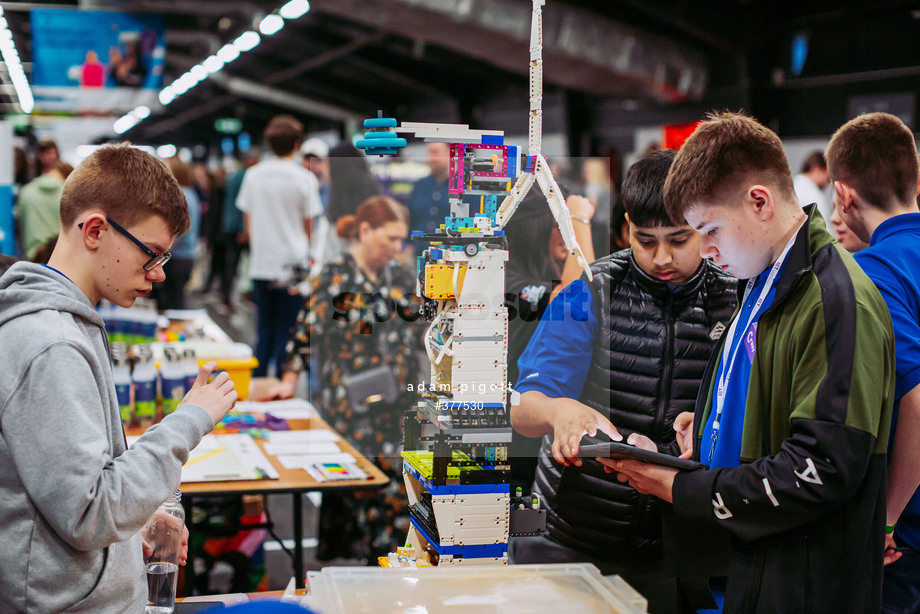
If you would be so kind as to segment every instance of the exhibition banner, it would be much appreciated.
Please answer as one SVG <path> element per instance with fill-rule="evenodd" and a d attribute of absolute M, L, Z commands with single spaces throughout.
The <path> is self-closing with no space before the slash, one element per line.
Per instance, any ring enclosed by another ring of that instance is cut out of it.
<path fill-rule="evenodd" d="M 165 58 L 165 20 L 162 15 L 121 13 L 104 11 L 79 11 L 63 9 L 35 9 L 31 11 L 32 61 L 32 85 L 37 109 L 45 111 L 68 111 L 80 114 L 118 114 L 142 105 L 157 106 L 157 95 L 163 84 L 163 69 Z"/>

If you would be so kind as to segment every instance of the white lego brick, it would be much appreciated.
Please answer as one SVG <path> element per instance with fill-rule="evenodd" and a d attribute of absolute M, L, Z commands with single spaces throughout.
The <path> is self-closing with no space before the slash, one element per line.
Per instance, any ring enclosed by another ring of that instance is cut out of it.
<path fill-rule="evenodd" d="M 508 558 L 507 553 L 500 557 L 484 557 L 480 558 L 462 557 L 454 557 L 451 555 L 445 555 L 441 556 L 439 561 L 438 566 L 461 566 L 465 567 L 476 566 L 503 565 L 508 565 Z"/>

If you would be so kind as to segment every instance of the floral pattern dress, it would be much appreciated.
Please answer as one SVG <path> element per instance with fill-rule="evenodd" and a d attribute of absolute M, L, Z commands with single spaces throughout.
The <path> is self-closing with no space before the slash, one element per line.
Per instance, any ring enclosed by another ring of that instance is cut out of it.
<path fill-rule="evenodd" d="M 419 300 L 415 296 L 415 277 L 396 263 L 385 264 L 374 283 L 360 268 L 348 252 L 328 263 L 312 281 L 309 299 L 298 317 L 293 336 L 287 347 L 286 370 L 299 372 L 313 362 L 319 369 L 319 389 L 311 392 L 311 401 L 326 421 L 391 478 L 390 483 L 379 491 L 358 491 L 346 494 L 324 493 L 320 517 L 319 560 L 365 558 L 369 564 L 404 543 L 408 526 L 408 506 L 401 472 L 402 424 L 404 411 L 417 402 L 414 390 L 422 379 L 417 354 L 422 350 L 421 335 L 424 331 L 424 319 L 419 316 Z M 396 402 L 375 404 L 364 412 L 356 411 L 350 404 L 344 382 L 346 377 L 382 365 L 388 365 L 394 373 L 399 394 Z"/>

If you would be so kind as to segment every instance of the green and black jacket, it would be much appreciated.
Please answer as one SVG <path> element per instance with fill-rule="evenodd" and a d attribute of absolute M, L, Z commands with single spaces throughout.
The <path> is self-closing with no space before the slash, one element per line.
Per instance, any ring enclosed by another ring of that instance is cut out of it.
<path fill-rule="evenodd" d="M 717 542 L 731 540 L 731 562 L 710 572 L 728 576 L 724 612 L 879 612 L 885 520 L 886 449 L 894 394 L 894 344 L 892 327 L 885 303 L 870 279 L 826 231 L 823 219 L 810 207 L 808 221 L 800 230 L 778 282 L 775 300 L 759 319 L 756 349 L 749 384 L 739 467 L 679 474 L 673 483 L 673 509 L 678 522 L 667 532 L 681 542 L 683 566 L 694 565 L 692 573 L 704 574 L 702 561 L 715 558 Z M 695 418 L 697 461 L 702 433 L 712 408 L 713 386 L 721 353 L 714 351 L 697 403 Z"/>

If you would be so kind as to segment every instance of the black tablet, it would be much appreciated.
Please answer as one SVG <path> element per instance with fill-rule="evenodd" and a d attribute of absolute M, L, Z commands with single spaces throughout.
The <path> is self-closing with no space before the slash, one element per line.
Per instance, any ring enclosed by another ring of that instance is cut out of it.
<path fill-rule="evenodd" d="M 674 456 L 646 450 L 621 442 L 608 442 L 604 443 L 592 444 L 579 446 L 578 457 L 606 457 L 616 459 L 632 459 L 682 470 L 709 469 L 706 465 L 692 460 L 679 458 Z"/>

